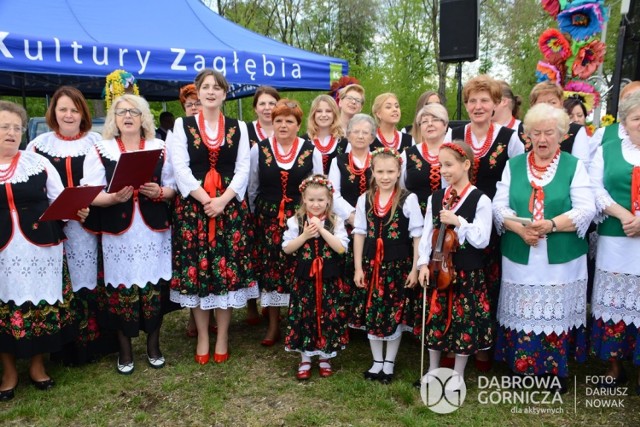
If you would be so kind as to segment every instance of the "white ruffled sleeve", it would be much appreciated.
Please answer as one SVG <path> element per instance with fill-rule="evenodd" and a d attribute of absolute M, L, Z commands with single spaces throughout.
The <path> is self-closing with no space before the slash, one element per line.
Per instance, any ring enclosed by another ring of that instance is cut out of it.
<path fill-rule="evenodd" d="M 359 197 L 356 205 L 356 209 L 354 223 L 354 228 L 352 234 L 359 234 L 366 235 L 367 231 L 367 222 L 365 209 L 367 192 L 366 192 Z"/>
<path fill-rule="evenodd" d="M 96 149 L 92 149 L 86 154 L 83 164 L 83 177 L 80 182 L 81 185 L 107 185 L 105 168 Z M 106 191 L 106 188 L 102 191 Z"/>
<path fill-rule="evenodd" d="M 289 243 L 300 235 L 298 224 L 298 220 L 296 216 L 292 216 L 287 219 L 286 224 L 286 228 L 283 234 L 282 243 L 282 247 L 283 249 L 287 247 Z"/>
<path fill-rule="evenodd" d="M 591 142 L 584 125 L 578 131 L 574 139 L 574 143 L 572 148 L 572 152 L 571 154 L 583 161 L 584 166 L 588 169 L 593 156 Z"/>
<path fill-rule="evenodd" d="M 334 212 L 341 220 L 346 221 L 351 214 L 355 211 L 355 208 L 348 203 L 341 195 L 341 175 L 340 170 L 337 164 L 337 158 L 333 158 L 331 164 L 328 177 L 334 188 L 333 201 L 333 208 Z"/>
<path fill-rule="evenodd" d="M 428 197 L 427 205 L 421 237 L 419 245 L 419 256 L 417 264 L 417 268 L 420 269 L 422 265 L 428 264 L 430 260 L 432 248 L 433 223 L 432 216 L 432 196 Z"/>
<path fill-rule="evenodd" d="M 413 192 L 407 196 L 402 207 L 404 215 L 409 219 L 409 234 L 411 238 L 419 237 L 422 235 L 424 220 L 421 211 L 417 196 Z"/>
<path fill-rule="evenodd" d="M 58 172 L 46 157 L 44 164 L 47 175 L 46 187 L 47 195 L 50 204 L 57 198 L 64 189 L 64 185 Z"/>
<path fill-rule="evenodd" d="M 171 150 L 172 163 L 177 187 L 184 198 L 188 197 L 191 192 L 198 189 L 202 184 L 194 177 L 190 168 L 190 160 L 187 145 L 187 137 L 184 130 L 183 119 L 177 118 L 174 125 L 173 136 L 170 141 L 171 145 L 170 152 Z"/>
<path fill-rule="evenodd" d="M 572 207 L 566 214 L 572 221 L 576 228 L 576 233 L 583 239 L 596 212 L 595 201 L 590 179 L 586 169 L 582 161 L 578 161 L 570 189 L 570 195 Z"/>
<path fill-rule="evenodd" d="M 337 221 L 335 225 L 333 235 L 339 239 L 344 249 L 345 253 L 348 251 L 349 243 L 349 238 L 343 221 Z"/>
<path fill-rule="evenodd" d="M 504 216 L 515 216 L 515 212 L 509 205 L 510 171 L 509 163 L 507 162 L 502 174 L 501 180 L 496 185 L 496 193 L 492 201 L 493 219 L 496 230 L 498 234 L 504 234 Z"/>
<path fill-rule="evenodd" d="M 457 216 L 461 224 L 455 230 L 458 235 L 458 240 L 461 245 L 467 241 L 474 247 L 478 249 L 482 249 L 488 246 L 491 234 L 492 226 L 492 206 L 491 201 L 484 193 L 480 198 L 477 205 L 474 219 L 472 223 L 467 222 L 467 220 L 461 216 Z"/>
<path fill-rule="evenodd" d="M 590 165 L 589 172 L 591 183 L 595 197 L 596 213 L 594 220 L 597 224 L 601 222 L 609 215 L 604 214 L 604 210 L 615 203 L 615 202 L 604 186 L 604 163 L 602 146 L 598 146 L 595 154 Z"/>
<path fill-rule="evenodd" d="M 512 134 L 508 144 L 507 150 L 508 158 L 512 158 L 520 154 L 524 153 L 524 145 L 520 139 L 516 130 Z"/>
<path fill-rule="evenodd" d="M 255 211 L 255 201 L 258 195 L 260 182 L 259 181 L 259 164 L 258 166 L 259 158 L 259 144 L 255 144 L 250 150 L 250 168 L 248 180 L 248 195 L 250 211 L 253 212 Z"/>
<path fill-rule="evenodd" d="M 244 198 L 248 184 L 250 169 L 250 143 L 249 143 L 247 127 L 246 123 L 242 121 L 238 121 L 240 135 L 240 139 L 235 163 L 234 174 L 229 186 L 236 194 L 237 200 L 241 202 Z"/>

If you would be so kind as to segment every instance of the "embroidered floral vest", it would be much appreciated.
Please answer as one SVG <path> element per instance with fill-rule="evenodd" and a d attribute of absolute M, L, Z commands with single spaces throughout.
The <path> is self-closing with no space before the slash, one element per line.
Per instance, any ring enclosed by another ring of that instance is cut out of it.
<path fill-rule="evenodd" d="M 336 157 L 336 163 L 340 172 L 340 193 L 345 200 L 352 206 L 355 207 L 357 203 L 357 198 L 369 188 L 369 184 L 371 177 L 371 168 L 367 168 L 363 175 L 359 176 L 352 174 L 349 168 L 349 154 L 341 154 Z M 364 191 L 361 191 L 361 179 L 364 179 Z"/>
<path fill-rule="evenodd" d="M 376 238 L 382 237 L 384 245 L 383 262 L 407 259 L 412 257 L 413 252 L 412 239 L 409 234 L 409 218 L 404 215 L 403 208 L 404 203 L 410 193 L 406 191 L 402 191 L 398 205 L 391 220 L 387 225 L 391 211 L 381 218 L 374 214 L 367 199 L 365 207 L 367 222 L 367 232 L 364 244 L 363 256 L 368 260 L 374 259 L 376 255 Z"/>

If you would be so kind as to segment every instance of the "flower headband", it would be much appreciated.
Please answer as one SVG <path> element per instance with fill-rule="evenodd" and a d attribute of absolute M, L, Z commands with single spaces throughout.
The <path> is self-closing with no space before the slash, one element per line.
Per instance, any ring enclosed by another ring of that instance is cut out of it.
<path fill-rule="evenodd" d="M 320 175 L 313 175 L 303 180 L 299 186 L 300 193 L 303 193 L 309 185 L 316 185 L 323 186 L 327 188 L 332 195 L 334 190 L 332 183 L 324 176 Z"/>
<path fill-rule="evenodd" d="M 446 142 L 448 143 L 443 143 L 440 148 L 448 148 L 456 152 L 461 155 L 464 159 L 468 159 L 467 153 L 466 153 L 462 147 L 454 143 Z"/>
<path fill-rule="evenodd" d="M 400 154 L 397 150 L 393 148 L 384 147 L 380 147 L 378 148 L 377 148 L 371 152 L 372 159 L 379 155 L 383 155 L 382 154 L 394 157 L 401 165 L 402 163 L 402 158 Z"/>

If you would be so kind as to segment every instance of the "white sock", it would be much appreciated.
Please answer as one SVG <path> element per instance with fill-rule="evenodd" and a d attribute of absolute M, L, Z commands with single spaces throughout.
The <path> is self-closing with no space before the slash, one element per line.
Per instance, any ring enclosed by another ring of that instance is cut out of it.
<path fill-rule="evenodd" d="M 434 370 L 439 368 L 440 366 L 441 351 L 437 350 L 432 350 L 430 349 L 428 350 L 429 354 L 429 365 L 428 372 L 430 372 Z"/>
<path fill-rule="evenodd" d="M 394 374 L 394 364 L 399 348 L 401 340 L 401 336 L 393 340 L 386 341 L 387 344 L 386 353 L 384 360 L 383 372 L 386 374 Z"/>
<path fill-rule="evenodd" d="M 330 359 L 319 359 L 319 367 L 325 369 L 331 368 Z"/>
<path fill-rule="evenodd" d="M 303 363 L 307 362 L 309 364 L 302 365 L 297 369 L 301 371 L 306 371 L 311 369 L 311 357 L 303 353 L 301 353 L 301 363 Z"/>
<path fill-rule="evenodd" d="M 382 370 L 383 366 L 383 342 L 379 340 L 370 340 L 369 341 L 372 354 L 373 358 L 373 364 L 369 371 L 371 373 L 378 373 Z"/>

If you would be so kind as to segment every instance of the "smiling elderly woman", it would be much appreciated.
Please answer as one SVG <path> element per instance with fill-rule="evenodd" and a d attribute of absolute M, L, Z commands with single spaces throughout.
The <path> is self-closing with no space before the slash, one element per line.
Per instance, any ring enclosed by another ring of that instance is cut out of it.
<path fill-rule="evenodd" d="M 560 149 L 559 144 L 569 125 L 569 119 L 565 111 L 546 104 L 538 104 L 529 110 L 524 120 L 525 131 L 533 142 L 533 151 L 510 159 L 497 186 L 497 191 L 493 201 L 494 219 L 496 227 L 502 235 L 501 245 L 503 270 L 497 316 L 499 327 L 495 359 L 505 361 L 516 375 L 553 375 L 559 378 L 551 383 L 559 392 L 567 392 L 569 350 L 575 350 L 577 359 L 582 360 L 585 355 L 586 297 L 587 268 L 586 263 L 587 243 L 584 236 L 595 211 L 595 203 L 590 187 L 590 180 L 582 161 Z M 533 219 L 527 226 L 512 219 L 514 217 Z"/>

